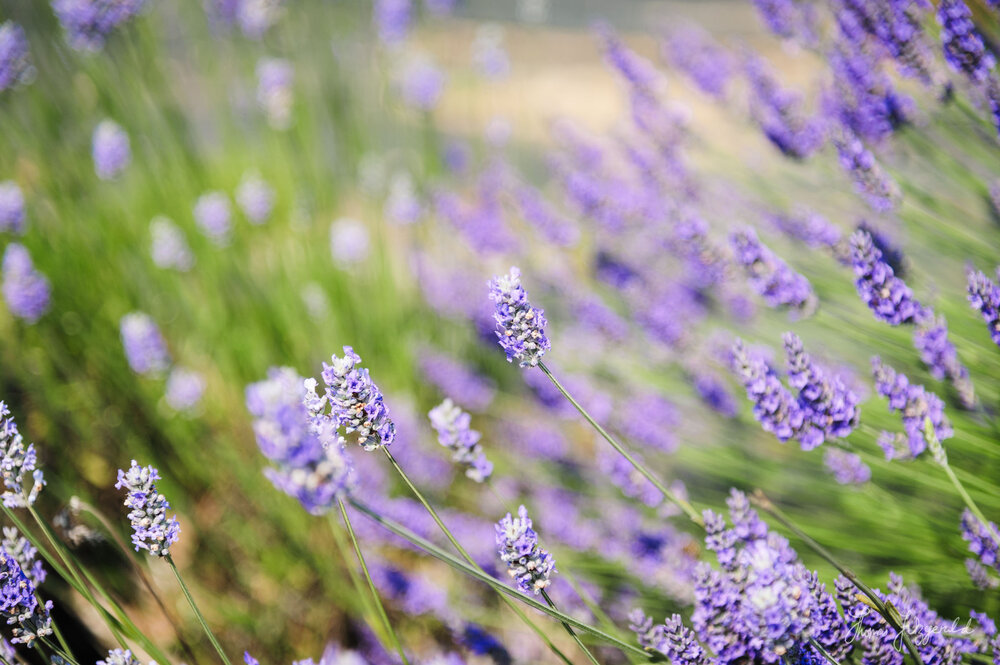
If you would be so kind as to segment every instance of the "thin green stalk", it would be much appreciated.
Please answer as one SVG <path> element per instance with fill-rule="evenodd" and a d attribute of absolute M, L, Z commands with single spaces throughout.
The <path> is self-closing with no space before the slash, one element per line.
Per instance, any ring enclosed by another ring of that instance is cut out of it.
<path fill-rule="evenodd" d="M 204 617 L 200 611 L 173 560 L 171 555 L 167 554 L 165 558 L 176 578 L 188 602 L 209 639 L 225 665 L 231 665 L 230 661 L 223 650 L 214 634 L 209 627 Z"/>
<path fill-rule="evenodd" d="M 67 650 L 58 647 L 52 643 L 45 637 L 39 637 L 39 640 L 54 653 L 71 665 L 78 665 L 77 661 L 67 653 Z"/>
<path fill-rule="evenodd" d="M 826 651 L 827 650 L 814 639 L 815 638 L 810 637 L 808 641 L 821 655 L 827 662 L 830 665 L 840 665 L 836 659 Z"/>
<path fill-rule="evenodd" d="M 917 665 L 923 665 L 922 659 L 910 636 L 905 632 L 897 615 L 863 582 L 852 571 L 841 564 L 821 545 L 793 524 L 770 500 L 763 492 L 758 489 L 750 497 L 751 502 L 772 516 L 780 523 L 791 531 L 808 546 L 837 570 L 865 595 L 886 622 L 898 632 Z"/>
<path fill-rule="evenodd" d="M 450 542 L 464 559 L 477 570 L 482 571 L 482 569 L 461 545 L 439 517 L 436 511 L 402 469 L 386 446 L 382 446 L 383 451 L 397 472 L 415 495 Z M 572 663 L 538 626 L 511 601 L 505 597 L 502 597 L 503 601 L 517 614 L 519 618 L 537 633 L 546 644 L 550 650 L 568 665 L 572 665 Z"/>
<path fill-rule="evenodd" d="M 591 635 L 620 649 L 627 654 L 642 657 L 647 660 L 659 661 L 663 660 L 662 654 L 652 653 L 618 639 L 611 635 L 548 606 L 502 583 L 484 572 L 479 568 L 468 564 L 400 524 L 379 514 L 364 504 L 354 499 L 349 499 L 352 506 L 389 531 L 419 547 L 433 557 L 466 574 L 486 584 L 505 597 L 515 598 L 521 602 L 577 629 Z"/>
<path fill-rule="evenodd" d="M 662 483 L 658 477 L 634 459 L 632 455 L 605 430 L 569 393 L 554 376 L 544 363 L 539 362 L 538 366 L 559 390 L 602 437 L 638 471 L 644 476 L 670 501 L 676 505 L 696 524 L 703 526 L 703 519 L 689 502 L 678 496 Z"/>
<path fill-rule="evenodd" d="M 69 654 L 73 660 L 76 660 L 75 655 L 69 647 L 60 630 L 57 623 L 53 620 L 52 625 L 53 632 L 62 650 Z"/>
<path fill-rule="evenodd" d="M 585 654 L 590 662 L 594 665 L 601 665 L 586 646 L 582 642 L 579 637 L 569 624 L 562 622 L 564 628 L 580 648 Z M 556 606 L 544 589 L 542 589 L 541 594 L 551 609 L 556 609 Z"/>
<path fill-rule="evenodd" d="M 347 544 L 344 540 L 339 524 L 336 519 L 334 513 L 329 513 L 329 522 L 336 546 L 355 590 L 356 596 L 363 605 L 362 611 L 365 617 L 370 617 L 373 612 L 360 578 L 351 562 Z M 371 626 L 383 644 L 387 643 L 388 639 L 385 635 L 382 635 L 378 627 L 378 622 L 368 621 Z"/>
<path fill-rule="evenodd" d="M 368 569 L 349 517 L 344 501 L 338 501 L 340 509 L 352 544 L 359 563 L 361 567 L 380 619 L 389 638 L 405 665 L 409 665 L 408 659 L 400 641 L 390 622 L 379 595 Z"/>

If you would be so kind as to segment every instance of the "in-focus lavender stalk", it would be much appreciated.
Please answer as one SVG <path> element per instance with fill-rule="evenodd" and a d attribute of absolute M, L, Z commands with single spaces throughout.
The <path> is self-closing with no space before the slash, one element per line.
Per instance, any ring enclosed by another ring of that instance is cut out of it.
<path fill-rule="evenodd" d="M 19 186 L 14 181 L 1 181 L 0 186 L 0 232 L 8 232 L 22 235 L 25 229 L 27 218 L 24 196 Z"/>
<path fill-rule="evenodd" d="M 3 278 L 2 289 L 3 296 L 11 313 L 30 325 L 36 322 L 49 310 L 51 289 L 48 279 L 35 268 L 27 249 L 19 243 L 10 243 L 5 250 L 1 268 Z"/>
<path fill-rule="evenodd" d="M 94 131 L 92 138 L 92 155 L 95 171 L 98 177 L 103 180 L 111 180 L 117 178 L 131 162 L 131 149 L 128 135 L 120 125 L 109 119 L 105 119 L 98 124 Z"/>
<path fill-rule="evenodd" d="M 294 68 L 288 60 L 275 58 L 263 58 L 258 62 L 256 70 L 257 82 L 257 102 L 264 112 L 271 127 L 277 130 L 286 130 L 291 124 L 291 117 L 294 100 L 293 92 L 294 76 Z"/>
<path fill-rule="evenodd" d="M 811 433 L 815 428 L 806 421 L 806 414 L 800 407 L 798 402 L 784 386 L 775 372 L 761 355 L 747 349 L 742 340 L 737 340 L 732 349 L 731 360 L 733 371 L 746 388 L 747 396 L 753 403 L 753 414 L 764 430 L 772 433 L 782 442 L 802 436 L 804 431 L 810 432 L 802 447 L 814 447 L 813 442 L 817 435 Z M 822 441 L 822 432 L 817 434 Z"/>
<path fill-rule="evenodd" d="M 37 455 L 33 444 L 25 445 L 16 423 L 6 404 L 0 400 L 0 475 L 2 475 L 4 487 L 0 498 L 6 508 L 21 508 L 33 505 L 39 493 L 46 483 L 42 470 L 37 468 Z M 30 478 L 32 483 L 31 488 L 27 489 L 25 485 L 26 478 Z"/>
<path fill-rule="evenodd" d="M 176 516 L 167 516 L 166 512 L 170 506 L 165 497 L 157 491 L 155 481 L 161 479 L 157 469 L 151 466 L 141 467 L 133 459 L 128 470 L 119 469 L 115 488 L 125 489 L 127 493 L 124 504 L 129 510 L 128 516 L 133 529 L 132 542 L 136 551 L 145 550 L 152 556 L 169 557 L 169 547 L 179 540 L 180 527 Z"/>
<path fill-rule="evenodd" d="M 986 322 L 991 339 L 996 345 L 1000 346 L 1000 287 L 984 273 L 976 271 L 970 273 L 968 277 L 968 299 L 973 308 L 979 311 Z"/>
<path fill-rule="evenodd" d="M 915 457 L 921 454 L 928 446 L 928 433 L 933 435 L 940 442 L 952 436 L 953 430 L 944 413 L 944 405 L 941 399 L 921 386 L 910 383 L 907 377 L 886 365 L 877 356 L 872 359 L 873 374 L 875 379 L 877 392 L 888 399 L 890 411 L 901 412 L 904 429 L 907 435 L 911 455 Z M 930 433 L 925 430 L 929 422 L 934 430 Z"/>
<path fill-rule="evenodd" d="M 793 333 L 784 334 L 783 340 L 788 364 L 788 384 L 798 390 L 799 405 L 808 421 L 814 425 L 812 429 L 806 428 L 800 438 L 804 449 L 810 449 L 822 443 L 825 438 L 844 438 L 852 432 L 859 422 L 860 412 L 857 395 L 838 376 L 833 376 L 817 365 L 804 350 L 801 339 Z"/>
<path fill-rule="evenodd" d="M 67 42 L 76 50 L 96 52 L 103 49 L 106 41 L 113 30 L 138 15 L 146 5 L 146 0 L 52 0 L 52 7 L 66 35 Z"/>
<path fill-rule="evenodd" d="M 264 224 L 270 217 L 274 207 L 275 193 L 272 187 L 257 174 L 247 174 L 243 178 L 235 194 L 236 202 L 250 223 L 257 225 Z"/>
<path fill-rule="evenodd" d="M 163 269 L 173 269 L 183 272 L 190 270 L 194 263 L 194 258 L 183 231 L 171 220 L 162 216 L 157 216 L 151 220 L 150 226 L 151 246 L 150 250 L 152 259 L 155 265 Z"/>
<path fill-rule="evenodd" d="M 753 229 L 747 228 L 733 233 L 730 238 L 736 263 L 742 267 L 750 282 L 751 287 L 761 296 L 770 307 L 786 307 L 806 315 L 815 307 L 816 299 L 809 281 L 802 275 L 794 271 L 768 248 L 760 242 Z"/>
<path fill-rule="evenodd" d="M 200 372 L 180 367 L 175 367 L 171 372 L 166 382 L 164 399 L 167 405 L 175 411 L 184 412 L 192 412 L 198 407 L 204 394 L 205 386 L 205 380 Z"/>
<path fill-rule="evenodd" d="M 131 650 L 116 648 L 109 651 L 107 656 L 102 660 L 97 661 L 95 665 L 142 665 L 141 661 L 132 654 Z"/>
<path fill-rule="evenodd" d="M 437 431 L 439 443 L 453 452 L 452 460 L 466 467 L 466 476 L 479 483 L 485 482 L 492 473 L 493 465 L 487 459 L 480 443 L 481 434 L 470 427 L 470 416 L 453 403 L 448 397 L 428 414 L 432 427 Z"/>
<path fill-rule="evenodd" d="M 35 585 L 23 571 L 14 556 L 0 549 L 0 615 L 6 618 L 9 625 L 13 625 L 11 642 L 15 644 L 24 644 L 31 649 L 36 640 L 42 639 L 53 633 L 50 611 L 53 606 L 50 600 L 40 605 L 35 593 Z"/>
<path fill-rule="evenodd" d="M 226 246 L 230 240 L 232 211 L 229 200 L 225 193 L 218 191 L 210 191 L 200 196 L 196 202 L 192 212 L 197 224 L 206 237 L 218 246 Z"/>
<path fill-rule="evenodd" d="M 0 92 L 30 82 L 34 76 L 34 70 L 31 60 L 28 40 L 22 27 L 12 21 L 8 20 L 0 23 Z"/>
<path fill-rule="evenodd" d="M 526 508 L 522 505 L 518 510 L 516 519 L 509 513 L 495 525 L 496 541 L 500 558 L 508 567 L 508 573 L 513 579 L 518 589 L 525 593 L 538 595 L 551 584 L 550 576 L 555 570 L 555 561 L 547 551 L 539 547 L 537 534 L 532 527 L 532 521 L 528 516 Z"/>
<path fill-rule="evenodd" d="M 120 324 L 120 333 L 126 357 L 132 370 L 138 374 L 153 376 L 159 375 L 169 367 L 171 360 L 164 340 L 156 324 L 150 316 L 142 312 L 132 312 L 122 317 Z"/>
<path fill-rule="evenodd" d="M 883 170 L 874 157 L 857 135 L 845 130 L 831 138 L 837 150 L 841 167 L 850 175 L 857 191 L 866 201 L 872 209 L 878 212 L 886 212 L 896 207 L 900 196 L 898 187 Z"/>
<path fill-rule="evenodd" d="M 871 480 L 871 469 L 864 463 L 859 455 L 835 448 L 828 448 L 824 455 L 824 465 L 831 472 L 838 483 L 846 485 L 861 485 Z"/>
<path fill-rule="evenodd" d="M 508 362 L 517 361 L 521 367 L 536 367 L 544 354 L 552 347 L 545 333 L 546 321 L 543 310 L 532 307 L 525 289 L 521 286 L 519 269 L 513 266 L 508 274 L 495 277 L 489 284 L 490 289 L 489 298 L 495 303 L 494 319 L 496 323 L 496 335 L 506 354 Z"/>
<path fill-rule="evenodd" d="M 639 644 L 645 648 L 655 650 L 663 654 L 675 665 L 708 665 L 712 662 L 709 656 L 699 642 L 693 630 L 683 625 L 680 615 L 674 614 L 667 618 L 663 624 L 654 625 L 652 617 L 647 617 L 640 609 L 635 609 L 629 615 L 629 628 L 636 633 Z"/>
<path fill-rule="evenodd" d="M 913 296 L 912 292 L 902 280 L 896 277 L 893 268 L 884 260 L 882 251 L 874 244 L 873 237 L 867 230 L 859 229 L 850 236 L 851 256 L 856 278 L 856 287 L 859 294 L 877 318 L 893 326 L 914 323 L 924 316 L 924 308 Z"/>
<path fill-rule="evenodd" d="M 346 434 L 355 434 L 358 442 L 367 452 L 390 445 L 395 438 L 396 430 L 381 392 L 371 379 L 367 368 L 360 367 L 361 359 L 350 346 L 344 346 L 342 357 L 332 356 L 331 364 L 324 363 L 322 377 L 326 386 L 325 397 L 329 402 L 331 415 L 337 428 L 342 428 Z"/>

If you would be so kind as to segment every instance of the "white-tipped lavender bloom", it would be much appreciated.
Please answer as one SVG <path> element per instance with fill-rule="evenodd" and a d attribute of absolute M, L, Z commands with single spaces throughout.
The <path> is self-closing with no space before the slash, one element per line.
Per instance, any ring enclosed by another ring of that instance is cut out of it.
<path fill-rule="evenodd" d="M 31 62 L 28 40 L 22 27 L 10 20 L 0 23 L 0 92 L 13 87 L 30 82 L 34 76 L 34 69 Z"/>
<path fill-rule="evenodd" d="M 184 412 L 191 412 L 200 404 L 205 388 L 205 381 L 200 372 L 176 366 L 171 372 L 167 380 L 165 388 L 165 400 L 168 406 L 175 411 Z"/>
<path fill-rule="evenodd" d="M 37 455 L 33 444 L 25 444 L 14 419 L 5 403 L 0 400 L 0 473 L 3 479 L 3 491 L 0 495 L 4 506 L 8 508 L 24 507 L 33 505 L 39 493 L 46 483 L 42 471 L 37 468 Z M 25 483 L 26 478 L 30 478 L 32 483 L 31 489 L 27 489 Z"/>
<path fill-rule="evenodd" d="M 333 222 L 330 229 L 330 244 L 332 257 L 337 264 L 344 267 L 364 261 L 368 256 L 370 249 L 370 242 L 368 229 L 362 222 L 349 218 L 341 218 Z"/>
<path fill-rule="evenodd" d="M 196 222 L 204 234 L 218 246 L 226 246 L 230 239 L 232 211 L 228 197 L 221 191 L 210 191 L 200 196 L 193 209 L 193 214 Z"/>
<path fill-rule="evenodd" d="M 12 181 L 2 181 L 0 185 L 0 232 L 9 232 L 19 234 L 24 232 L 27 218 L 23 193 L 17 184 Z"/>
<path fill-rule="evenodd" d="M 421 55 L 410 56 L 397 72 L 396 83 L 401 99 L 409 106 L 421 111 L 430 111 L 436 106 L 444 89 L 446 79 L 445 75 L 429 56 Z"/>
<path fill-rule="evenodd" d="M 263 178 L 255 174 L 247 174 L 243 178 L 236 192 L 235 198 L 240 208 L 246 217 L 252 224 L 259 225 L 267 222 L 272 213 L 275 199 L 275 191 Z"/>
<path fill-rule="evenodd" d="M 2 263 L 2 274 L 3 278 L 2 289 L 3 296 L 11 313 L 29 324 L 33 324 L 47 312 L 50 304 L 50 284 L 46 277 L 36 270 L 26 248 L 18 243 L 10 243 L 5 250 Z"/>
<path fill-rule="evenodd" d="M 517 360 L 521 367 L 537 366 L 544 354 L 552 347 L 545 333 L 546 321 L 543 310 L 534 308 L 529 301 L 525 289 L 521 286 L 519 269 L 513 266 L 509 273 L 495 277 L 489 284 L 490 289 L 489 297 L 495 304 L 494 319 L 496 323 L 496 334 L 509 362 Z"/>
<path fill-rule="evenodd" d="M 127 360 L 133 371 L 141 375 L 158 375 L 167 369 L 170 363 L 170 357 L 164 340 L 156 324 L 150 316 L 141 312 L 132 312 L 122 317 L 120 324 L 120 333 Z"/>
<path fill-rule="evenodd" d="M 109 651 L 107 657 L 103 660 L 97 661 L 95 665 L 142 665 L 141 661 L 133 655 L 131 651 L 117 648 Z"/>
<path fill-rule="evenodd" d="M 190 249 L 183 231 L 171 220 L 162 216 L 157 216 L 150 222 L 151 248 L 151 256 L 154 264 L 163 269 L 173 269 L 183 272 L 187 271 L 194 265 L 194 257 Z"/>
<path fill-rule="evenodd" d="M 359 443 L 367 452 L 390 444 L 395 440 L 396 430 L 381 392 L 371 379 L 367 368 L 360 367 L 361 359 L 350 346 L 344 346 L 342 357 L 332 356 L 331 364 L 324 363 L 322 375 L 326 388 L 324 399 L 328 401 L 332 418 L 336 421 L 337 428 L 342 428 L 346 434 L 355 433 Z"/>
<path fill-rule="evenodd" d="M 439 443 L 452 451 L 452 460 L 466 467 L 466 476 L 477 482 L 482 483 L 492 474 L 493 464 L 487 460 L 480 443 L 481 434 L 470 427 L 470 415 L 457 406 L 449 397 L 428 413 L 432 427 L 437 431 Z"/>
<path fill-rule="evenodd" d="M 532 526 L 532 521 L 528 516 L 526 508 L 522 505 L 518 510 L 518 518 L 513 518 L 509 513 L 495 525 L 496 539 L 500 558 L 508 567 L 508 573 L 513 578 L 518 589 L 525 593 L 538 594 L 551 584 L 550 576 L 555 570 L 555 561 L 547 551 L 539 547 L 537 535 Z"/>
<path fill-rule="evenodd" d="M 291 123 L 291 116 L 294 99 L 293 95 L 294 69 L 291 63 L 287 60 L 275 58 L 262 58 L 258 63 L 256 68 L 257 82 L 257 102 L 267 117 L 268 121 L 272 128 L 279 130 L 287 129 Z"/>
<path fill-rule="evenodd" d="M 115 488 L 128 491 L 124 503 L 125 507 L 130 509 L 128 516 L 133 529 L 132 542 L 136 550 L 145 549 L 153 556 L 166 557 L 170 554 L 169 549 L 179 538 L 180 527 L 176 516 L 167 517 L 166 512 L 170 507 L 165 497 L 157 491 L 155 481 L 160 479 L 157 469 L 151 466 L 141 467 L 132 459 L 130 468 L 126 471 L 119 469 Z"/>
<path fill-rule="evenodd" d="M 105 119 L 98 124 L 94 131 L 92 138 L 92 156 L 96 174 L 101 180 L 111 180 L 119 176 L 129 164 L 131 160 L 131 152 L 128 134 L 113 120 Z"/>

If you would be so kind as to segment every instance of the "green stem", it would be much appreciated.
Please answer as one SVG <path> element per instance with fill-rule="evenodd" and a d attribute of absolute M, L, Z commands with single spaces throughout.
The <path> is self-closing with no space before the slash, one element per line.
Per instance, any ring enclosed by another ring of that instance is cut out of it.
<path fill-rule="evenodd" d="M 639 656 L 649 661 L 653 655 L 653 660 L 663 660 L 660 654 L 653 654 L 616 638 L 611 635 L 548 606 L 498 581 L 478 568 L 466 563 L 400 524 L 383 516 L 356 500 L 349 499 L 352 506 L 389 531 L 419 547 L 433 557 L 466 574 L 486 584 L 505 597 L 515 598 L 523 603 L 579 630 L 587 633 L 622 650 L 629 655 Z"/>
<path fill-rule="evenodd" d="M 331 528 L 336 546 L 355 590 L 356 597 L 363 606 L 362 611 L 368 623 L 376 633 L 383 644 L 388 643 L 388 638 L 380 633 L 377 621 L 373 622 L 367 619 L 373 612 L 370 602 L 364 592 L 364 588 L 360 578 L 351 562 L 348 546 L 343 537 L 340 526 L 335 517 L 334 513 L 328 513 Z"/>
<path fill-rule="evenodd" d="M 165 558 L 178 582 L 189 604 L 196 616 L 206 634 L 225 665 L 232 665 L 219 643 L 217 639 L 209 627 L 204 617 L 195 602 L 174 561 L 169 553 Z"/>
<path fill-rule="evenodd" d="M 597 422 L 593 418 L 569 393 L 554 376 L 544 363 L 539 362 L 538 366 L 559 390 L 602 437 L 638 471 L 660 491 L 666 499 L 678 506 L 692 521 L 700 526 L 704 524 L 702 518 L 689 502 L 678 496 L 673 492 L 654 474 L 641 464 Z"/>
<path fill-rule="evenodd" d="M 384 453 L 397 472 L 427 511 L 440 529 L 463 558 L 473 567 L 481 572 L 481 568 L 456 539 L 440 518 L 436 511 L 402 469 L 386 446 L 381 446 Z M 524 622 L 537 633 L 546 644 L 550 650 L 568 665 L 572 665 L 572 663 L 538 626 L 511 601 L 505 597 L 501 598 L 518 616 Z"/>
<path fill-rule="evenodd" d="M 585 654 L 590 662 L 596 665 L 601 665 L 586 646 L 582 642 L 579 637 L 569 624 L 562 622 L 564 628 L 580 648 Z M 541 594 L 550 608 L 556 609 L 556 606 L 544 589 L 542 589 Z"/>
<path fill-rule="evenodd" d="M 405 665 L 409 665 L 408 659 L 400 641 L 390 622 L 367 566 L 344 503 L 341 499 L 339 506 L 352 544 L 359 563 L 361 567 L 380 619 L 389 638 Z"/>
<path fill-rule="evenodd" d="M 836 659 L 826 651 L 827 650 L 814 639 L 815 638 L 810 637 L 808 641 L 821 655 L 827 662 L 830 665 L 840 665 Z"/>
<path fill-rule="evenodd" d="M 69 647 L 56 622 L 53 620 L 52 625 L 53 632 L 62 650 L 69 654 L 73 660 L 76 660 L 75 655 Z"/>
<path fill-rule="evenodd" d="M 78 665 L 75 659 L 70 656 L 66 653 L 67 650 L 62 649 L 53 644 L 45 637 L 39 637 L 38 639 L 54 653 L 71 665 Z"/>

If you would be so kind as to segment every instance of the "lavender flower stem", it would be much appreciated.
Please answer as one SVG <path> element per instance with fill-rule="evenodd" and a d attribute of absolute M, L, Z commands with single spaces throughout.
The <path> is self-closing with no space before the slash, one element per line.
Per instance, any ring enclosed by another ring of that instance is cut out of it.
<path fill-rule="evenodd" d="M 826 651 L 814 638 L 810 637 L 808 641 L 821 655 L 827 662 L 830 665 L 840 665 L 837 660 Z"/>
<path fill-rule="evenodd" d="M 357 597 L 364 606 L 362 612 L 365 617 L 370 617 L 372 609 L 365 593 L 360 577 L 351 562 L 348 546 L 344 539 L 339 522 L 338 522 L 334 513 L 330 512 L 328 516 L 336 546 L 344 562 L 345 567 L 354 587 Z M 384 636 L 379 635 L 380 639 L 384 641 Z"/>
<path fill-rule="evenodd" d="M 508 585 L 504 584 L 485 573 L 479 567 L 468 564 L 423 538 L 401 524 L 381 515 L 356 499 L 349 499 L 350 504 L 382 527 L 419 547 L 433 557 L 468 575 L 485 583 L 504 597 L 516 598 L 525 604 L 573 627 L 596 637 L 620 649 L 627 654 L 657 661 L 664 660 L 659 654 L 646 651 L 616 638 L 611 635 L 548 606 Z"/>
<path fill-rule="evenodd" d="M 354 531 L 344 502 L 342 500 L 338 502 L 351 541 L 357 558 L 365 577 L 379 617 L 395 649 L 399 654 L 404 665 L 409 665 L 409 661 L 399 639 L 390 622 L 370 574 Z"/>
<path fill-rule="evenodd" d="M 39 637 L 40 641 L 54 653 L 71 665 L 78 665 L 77 661 L 67 653 L 69 647 L 65 647 L 65 643 L 60 639 L 60 643 L 62 644 L 62 648 L 53 644 L 45 637 Z"/>
<path fill-rule="evenodd" d="M 63 652 L 69 655 L 68 661 L 73 664 L 77 659 L 65 640 L 58 626 L 57 622 L 53 621 L 52 626 L 53 632 L 56 637 Z"/>
<path fill-rule="evenodd" d="M 559 382 L 543 362 L 539 362 L 538 367 L 543 371 L 556 387 L 570 402 L 602 437 L 639 472 L 644 476 L 670 501 L 676 505 L 696 524 L 704 526 L 703 519 L 689 502 L 679 497 L 669 489 L 651 472 L 638 462 L 598 423 L 592 417 L 567 391 Z"/>
<path fill-rule="evenodd" d="M 588 648 L 583 643 L 579 637 L 569 624 L 561 622 L 564 628 L 588 658 L 589 661 L 595 665 L 600 665 Z M 540 593 L 550 608 L 555 609 L 557 607 L 543 588 Z"/>
<path fill-rule="evenodd" d="M 387 447 L 383 445 L 382 449 L 392 465 L 404 481 L 428 512 L 437 525 L 462 557 L 476 570 L 485 575 L 481 568 L 461 545 L 439 517 L 437 513 L 416 486 L 412 482 L 399 465 Z M 571 661 L 563 654 L 540 628 L 533 622 L 509 599 L 503 597 L 504 602 L 518 615 L 520 619 L 536 632 L 553 652 L 557 656 L 568 665 L 572 665 Z"/>
<path fill-rule="evenodd" d="M 906 631 L 901 627 L 899 619 L 865 583 L 861 581 L 855 573 L 841 564 L 821 545 L 792 523 L 770 500 L 761 490 L 757 489 L 750 497 L 751 503 L 765 511 L 799 538 L 822 558 L 835 568 L 859 590 L 863 593 L 888 624 L 898 632 L 917 665 L 924 665 L 919 652 Z"/>
<path fill-rule="evenodd" d="M 179 572 L 170 554 L 166 554 L 165 558 L 178 582 L 189 604 L 196 616 L 207 636 L 223 662 L 227 665 L 232 665 L 222 648 L 214 634 L 209 627 L 205 619 L 194 600 L 187 586 Z"/>

